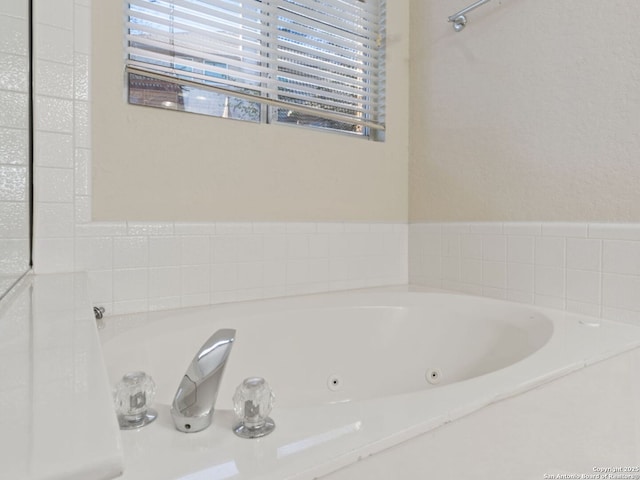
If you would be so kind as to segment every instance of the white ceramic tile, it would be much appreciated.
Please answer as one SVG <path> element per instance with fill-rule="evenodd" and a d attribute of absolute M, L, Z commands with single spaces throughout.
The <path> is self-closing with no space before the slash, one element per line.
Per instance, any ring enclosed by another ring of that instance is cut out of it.
<path fill-rule="evenodd" d="M 27 198 L 27 190 L 28 192 L 27 182 L 28 172 L 27 167 L 23 166 L 7 165 L 0 165 L 0 201 L 16 202 L 25 201 Z"/>
<path fill-rule="evenodd" d="M 28 57 L 23 55 L 16 55 L 9 53 L 4 53 L 0 52 L 0 64 L 4 66 L 0 73 L 0 90 L 7 90 L 28 93 L 29 64 Z"/>
<path fill-rule="evenodd" d="M 507 285 L 507 264 L 504 262 L 483 261 L 483 285 L 487 287 L 506 289 Z"/>
<path fill-rule="evenodd" d="M 129 236 L 113 238 L 113 264 L 115 268 L 148 267 L 149 263 L 149 239 L 146 237 Z"/>
<path fill-rule="evenodd" d="M 263 262 L 263 287 L 265 288 L 280 287 L 286 285 L 286 268 L 284 262 L 271 261 Z M 346 279 L 346 267 L 345 269 L 345 277 Z"/>
<path fill-rule="evenodd" d="M 49 168 L 39 167 L 36 171 L 36 199 L 40 202 L 73 202 L 74 190 L 73 184 L 74 180 L 74 170 L 70 169 L 54 168 Z"/>
<path fill-rule="evenodd" d="M 345 258 L 336 258 L 334 259 L 330 259 L 329 264 L 329 280 L 332 282 L 343 281 L 348 279 L 348 275 L 349 271 L 348 262 Z"/>
<path fill-rule="evenodd" d="M 421 246 L 425 255 L 441 255 L 441 248 L 442 238 L 441 234 L 437 233 L 422 233 L 420 237 Z"/>
<path fill-rule="evenodd" d="M 536 237 L 535 242 L 535 264 L 541 266 L 558 267 L 556 268 L 565 267 L 565 239 L 560 237 Z"/>
<path fill-rule="evenodd" d="M 240 236 L 236 237 L 238 257 L 237 258 L 239 262 L 257 262 L 262 261 L 264 250 L 263 239 L 261 235 L 252 235 L 250 236 Z"/>
<path fill-rule="evenodd" d="M 91 215 L 91 202 L 89 196 L 75 196 L 74 199 L 75 221 L 77 225 L 90 222 L 92 218 Z"/>
<path fill-rule="evenodd" d="M 74 51 L 83 53 L 84 54 L 90 54 L 91 50 L 91 17 L 90 8 L 83 6 L 77 5 L 74 9 Z"/>
<path fill-rule="evenodd" d="M 78 236 L 122 236 L 126 235 L 127 229 L 126 222 L 90 222 L 92 223 L 77 225 L 75 227 L 75 234 Z"/>
<path fill-rule="evenodd" d="M 506 261 L 507 251 L 507 243 L 506 241 L 507 237 L 503 235 L 483 235 L 482 241 L 483 243 L 483 260 L 502 262 Z"/>
<path fill-rule="evenodd" d="M 395 227 L 395 225 L 393 224 L 381 223 L 371 223 L 369 229 L 371 233 L 386 233 L 393 232 Z"/>
<path fill-rule="evenodd" d="M 477 259 L 482 259 L 482 236 L 469 234 L 470 235 L 461 235 L 460 252 L 462 258 Z"/>
<path fill-rule="evenodd" d="M 603 240 L 602 271 L 608 273 L 614 273 L 640 275 L 640 241 L 625 241 Z"/>
<path fill-rule="evenodd" d="M 104 305 L 105 303 L 110 304 L 113 302 L 113 270 L 110 268 L 107 270 L 92 271 L 88 272 L 89 283 L 91 298 L 95 305 Z M 112 312 L 107 311 L 108 314 Z"/>
<path fill-rule="evenodd" d="M 90 115 L 90 107 L 89 102 L 76 100 L 74 103 L 74 142 L 76 147 L 81 148 L 91 148 L 91 138 Z"/>
<path fill-rule="evenodd" d="M 216 235 L 234 235 L 251 234 L 253 230 L 253 225 L 248 222 L 220 222 L 216 224 Z"/>
<path fill-rule="evenodd" d="M 446 223 L 441 225 L 441 232 L 443 235 L 450 234 L 468 234 L 471 232 L 471 228 L 469 224 L 465 223 L 458 223 L 455 222 L 451 223 Z"/>
<path fill-rule="evenodd" d="M 148 269 L 144 268 L 139 268 L 135 269 L 113 269 L 113 290 L 114 310 L 116 302 L 125 302 L 133 300 L 146 300 L 148 297 Z M 120 311 L 124 310 L 125 306 L 121 304 Z M 145 311 L 143 310 L 127 310 L 130 311 Z"/>
<path fill-rule="evenodd" d="M 26 165 L 26 159 L 28 158 L 29 142 L 29 134 L 27 129 L 22 129 L 4 128 L 0 127 L 0 164 L 7 165 Z"/>
<path fill-rule="evenodd" d="M 344 226 L 345 232 L 350 233 L 365 233 L 370 231 L 370 227 L 369 224 L 365 223 L 360 223 L 348 222 L 344 224 Z"/>
<path fill-rule="evenodd" d="M 264 235 L 262 239 L 263 245 L 263 258 L 265 261 L 278 260 L 282 260 L 286 258 L 287 250 L 287 239 L 285 235 Z"/>
<path fill-rule="evenodd" d="M 444 280 L 458 282 L 460 281 L 460 265 L 461 259 L 458 257 L 442 257 L 442 279 Z"/>
<path fill-rule="evenodd" d="M 28 238 L 29 234 L 28 205 L 26 202 L 0 202 L 0 217 L 3 221 L 0 224 L 0 238 Z"/>
<path fill-rule="evenodd" d="M 28 129 L 28 115 L 24 112 L 28 111 L 28 94 L 0 90 L 0 110 L 3 114 L 0 118 L 0 127 L 4 127 L 18 129 Z"/>
<path fill-rule="evenodd" d="M 113 315 L 122 315 L 132 313 L 144 312 L 148 310 L 149 302 L 147 298 L 142 299 L 126 300 L 125 301 L 113 302 Z"/>
<path fill-rule="evenodd" d="M 460 234 L 452 233 L 444 233 L 441 237 L 441 243 L 442 255 L 447 256 L 459 257 L 461 250 L 461 245 Z"/>
<path fill-rule="evenodd" d="M 132 236 L 142 236 L 144 235 L 151 236 L 155 235 L 162 236 L 170 235 L 174 233 L 174 225 L 170 222 L 137 222 L 127 221 L 127 235 Z"/>
<path fill-rule="evenodd" d="M 316 283 L 324 283 L 328 282 L 329 276 L 329 263 L 328 259 L 310 259 L 308 263 L 309 275 L 311 282 Z M 374 276 L 373 272 L 368 272 L 364 278 L 370 278 Z"/>
<path fill-rule="evenodd" d="M 471 233 L 483 234 L 490 235 L 498 235 L 503 234 L 503 223 L 496 223 L 488 222 L 486 223 L 473 223 L 469 224 Z"/>
<path fill-rule="evenodd" d="M 534 296 L 533 292 L 523 292 L 519 291 L 507 290 L 507 300 L 520 303 L 530 304 L 534 304 Z"/>
<path fill-rule="evenodd" d="M 73 168 L 74 162 L 73 135 L 68 134 L 36 131 L 34 135 L 35 149 L 35 155 L 34 162 L 38 166 L 69 168 Z"/>
<path fill-rule="evenodd" d="M 148 301 L 148 311 L 158 311 L 163 310 L 176 309 L 181 307 L 181 300 L 182 300 L 180 296 L 172 296 L 168 297 L 162 297 L 156 298 L 150 297 Z"/>
<path fill-rule="evenodd" d="M 35 93 L 38 95 L 43 95 L 68 99 L 74 99 L 74 69 L 72 65 L 69 65 L 41 60 L 37 62 L 35 72 Z"/>
<path fill-rule="evenodd" d="M 507 288 L 512 291 L 516 291 L 530 293 L 534 293 L 534 266 L 530 264 L 518 263 L 509 263 L 507 266 Z"/>
<path fill-rule="evenodd" d="M 158 268 L 149 268 L 149 297 L 157 299 L 169 297 L 175 297 L 181 290 L 181 271 L 180 267 L 158 267 Z"/>
<path fill-rule="evenodd" d="M 535 294 L 534 300 L 534 304 L 541 307 L 564 310 L 566 304 L 564 298 L 557 297 L 553 296 L 548 296 L 540 294 Z"/>
<path fill-rule="evenodd" d="M 584 223 L 542 223 L 542 235 L 545 236 L 571 237 L 580 238 L 586 238 L 588 234 L 588 225 Z"/>
<path fill-rule="evenodd" d="M 465 283 L 469 283 L 478 285 L 482 285 L 483 280 L 482 265 L 482 260 L 466 259 L 463 258 L 461 261 L 461 281 Z"/>
<path fill-rule="evenodd" d="M 210 295 L 207 293 L 201 293 L 203 294 L 183 295 L 181 298 L 181 307 L 186 308 L 184 307 L 189 307 L 202 306 L 210 304 Z"/>
<path fill-rule="evenodd" d="M 216 224 L 212 222 L 176 222 L 174 225 L 174 233 L 177 235 L 215 235 L 216 229 Z"/>
<path fill-rule="evenodd" d="M 504 224 L 504 228 L 503 233 L 507 235 L 532 236 L 537 236 L 541 235 L 542 229 L 542 224 L 534 222 L 510 222 Z"/>
<path fill-rule="evenodd" d="M 38 202 L 36 205 L 35 226 L 35 233 L 36 237 L 44 238 L 57 237 L 65 237 L 70 238 L 74 236 L 75 213 L 73 203 L 42 203 Z"/>
<path fill-rule="evenodd" d="M 28 24 L 24 18 L 17 18 L 8 16 L 0 15 L 0 52 L 24 56 L 28 55 L 27 41 L 28 35 Z M 7 8 L 10 5 L 17 5 L 19 2 L 3 2 L 1 9 Z"/>
<path fill-rule="evenodd" d="M 496 299 L 503 300 L 507 299 L 507 290 L 496 288 L 484 286 L 482 290 L 482 295 L 487 297 Z"/>
<path fill-rule="evenodd" d="M 442 257 L 434 255 L 425 255 L 422 260 L 422 274 L 425 278 L 425 280 L 433 282 L 434 281 L 440 282 L 443 277 L 442 273 L 443 269 L 442 261 Z"/>
<path fill-rule="evenodd" d="M 602 312 L 601 317 L 605 319 L 626 323 L 637 325 L 640 325 L 640 311 L 635 311 L 612 307 L 606 306 L 602 306 Z"/>
<path fill-rule="evenodd" d="M 77 100 L 90 101 L 89 63 L 90 61 L 89 55 L 77 52 L 74 52 L 74 98 Z"/>
<path fill-rule="evenodd" d="M 612 224 L 589 224 L 589 238 L 617 240 L 636 240 L 640 241 L 640 223 Z"/>
<path fill-rule="evenodd" d="M 584 239 L 568 238 L 566 244 L 567 268 L 586 270 L 599 271 L 601 266 L 602 241 L 594 239 Z"/>
<path fill-rule="evenodd" d="M 253 263 L 239 263 L 237 267 L 238 271 L 238 289 L 246 289 L 261 288 L 263 285 L 263 264 L 259 262 Z"/>
<path fill-rule="evenodd" d="M 640 311 L 640 277 L 636 276 L 609 274 L 603 274 L 602 297 L 604 306 L 635 311 Z"/>
<path fill-rule="evenodd" d="M 283 222 L 253 222 L 253 234 L 282 234 L 286 233 L 286 224 Z"/>
<path fill-rule="evenodd" d="M 513 262 L 530 264 L 534 264 L 535 254 L 535 237 L 531 236 L 509 236 L 507 240 L 507 258 L 508 262 Z"/>
<path fill-rule="evenodd" d="M 91 165 L 90 150 L 77 148 L 75 151 L 74 180 L 74 190 L 76 195 L 91 195 Z"/>
<path fill-rule="evenodd" d="M 74 241 L 72 237 L 62 238 L 36 238 L 34 244 L 34 271 L 39 274 L 50 273 L 70 272 L 74 271 Z M 3 248 L 3 251 L 8 251 Z"/>
<path fill-rule="evenodd" d="M 600 293 L 600 286 L 601 278 L 598 272 L 591 271 L 567 269 L 566 274 L 566 295 L 567 299 L 579 302 L 599 304 L 601 302 Z"/>
<path fill-rule="evenodd" d="M 320 233 L 330 234 L 333 233 L 340 233 L 344 232 L 345 228 L 344 223 L 340 222 L 323 222 L 317 224 L 317 232 Z"/>
<path fill-rule="evenodd" d="M 309 237 L 309 258 L 327 258 L 329 255 L 329 238 L 328 234 L 314 234 Z M 381 241 L 382 239 L 381 234 L 376 234 L 376 239 L 380 244 L 381 249 Z"/>
<path fill-rule="evenodd" d="M 181 236 L 181 265 L 208 265 L 210 262 L 210 240 L 208 236 Z"/>
<path fill-rule="evenodd" d="M 113 263 L 113 239 L 110 237 L 78 237 L 75 242 L 75 269 L 79 271 L 102 270 L 112 269 Z"/>
<path fill-rule="evenodd" d="M 293 234 L 291 235 L 287 235 L 287 259 L 301 259 L 309 257 L 309 236 L 302 234 Z"/>
<path fill-rule="evenodd" d="M 34 2 L 34 15 L 39 23 L 53 26 L 70 30 L 74 27 L 73 20 L 73 11 L 74 7 L 73 0 L 58 0 L 54 1 L 38 0 Z"/>
<path fill-rule="evenodd" d="M 181 243 L 180 238 L 171 236 L 158 236 L 160 237 L 152 236 L 148 238 L 149 262 L 149 266 L 155 267 L 164 266 L 179 266 L 181 261 Z"/>
<path fill-rule="evenodd" d="M 233 235 L 224 235 L 220 236 L 216 236 L 211 238 L 212 250 L 212 259 L 213 263 L 219 263 L 236 262 L 238 259 L 238 252 L 237 237 Z"/>
<path fill-rule="evenodd" d="M 57 133 L 64 133 L 68 134 L 74 132 L 74 101 L 64 99 L 49 97 L 37 96 L 35 102 L 35 127 L 39 130 Z"/>
<path fill-rule="evenodd" d="M 565 298 L 565 270 L 561 268 L 541 266 L 535 266 L 535 293 L 539 295 Z"/>
<path fill-rule="evenodd" d="M 286 282 L 287 286 L 293 285 L 297 285 L 306 283 L 310 283 L 309 265 L 307 260 L 293 260 L 286 263 Z"/>
<path fill-rule="evenodd" d="M 193 266 L 181 266 L 182 286 L 181 292 L 182 296 L 201 294 L 208 294 L 210 289 L 210 269 L 208 265 L 197 265 Z"/>
<path fill-rule="evenodd" d="M 238 265 L 235 263 L 222 263 L 220 264 L 215 264 L 210 266 L 210 288 L 212 293 L 233 291 L 238 289 Z M 279 261 L 277 264 L 282 265 Z"/>
<path fill-rule="evenodd" d="M 599 317 L 601 309 L 600 304 L 589 303 L 585 303 L 571 300 L 567 300 L 566 303 L 566 307 L 565 307 L 567 311 L 584 315 L 596 317 Z"/>
<path fill-rule="evenodd" d="M 34 30 L 35 50 L 37 59 L 56 62 L 71 65 L 73 64 L 73 31 L 62 28 L 41 24 L 38 24 Z M 36 10 L 36 22 L 40 21 Z"/>

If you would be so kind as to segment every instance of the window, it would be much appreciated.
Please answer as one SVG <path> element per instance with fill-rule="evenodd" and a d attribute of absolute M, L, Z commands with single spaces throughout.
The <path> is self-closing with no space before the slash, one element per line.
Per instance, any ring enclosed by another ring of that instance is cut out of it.
<path fill-rule="evenodd" d="M 380 139 L 384 130 L 385 76 L 385 2 L 380 0 L 128 0 L 127 65 L 130 103 L 173 109 L 256 122 L 297 124 Z"/>

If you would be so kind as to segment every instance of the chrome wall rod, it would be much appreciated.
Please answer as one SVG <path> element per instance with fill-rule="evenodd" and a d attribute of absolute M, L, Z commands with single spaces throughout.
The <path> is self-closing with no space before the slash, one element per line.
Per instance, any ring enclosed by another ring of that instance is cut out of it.
<path fill-rule="evenodd" d="M 487 3 L 491 0 L 479 0 L 471 5 L 448 17 L 448 21 L 453 23 L 453 27 L 456 32 L 460 32 L 466 25 L 467 21 L 466 14 L 486 3 Z"/>

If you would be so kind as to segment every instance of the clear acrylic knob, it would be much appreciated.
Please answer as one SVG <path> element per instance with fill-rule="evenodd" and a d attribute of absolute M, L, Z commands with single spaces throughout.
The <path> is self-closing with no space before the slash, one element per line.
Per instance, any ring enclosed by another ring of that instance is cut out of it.
<path fill-rule="evenodd" d="M 155 397 L 156 391 L 156 385 L 152 378 L 143 372 L 137 371 L 128 373 L 122 377 L 122 379 L 116 386 L 114 393 L 114 400 L 120 428 L 124 430 L 132 429 L 136 429 L 151 423 L 157 416 L 157 412 L 149 407 Z"/>
<path fill-rule="evenodd" d="M 274 394 L 266 381 L 260 377 L 251 377 L 244 380 L 242 384 L 238 386 L 233 397 L 234 407 L 234 411 L 238 421 L 233 430 L 235 434 L 243 438 L 258 438 L 266 435 L 272 432 L 275 428 L 275 422 L 268 416 L 271 411 L 275 398 Z"/>

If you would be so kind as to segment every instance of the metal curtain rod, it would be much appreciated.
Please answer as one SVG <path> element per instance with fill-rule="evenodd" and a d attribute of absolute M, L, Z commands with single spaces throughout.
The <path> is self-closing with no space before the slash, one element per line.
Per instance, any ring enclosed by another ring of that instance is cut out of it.
<path fill-rule="evenodd" d="M 471 5 L 448 17 L 448 21 L 453 23 L 453 27 L 456 32 L 460 32 L 466 26 L 467 20 L 465 15 L 475 9 L 484 4 L 489 2 L 491 0 L 479 0 Z"/>

